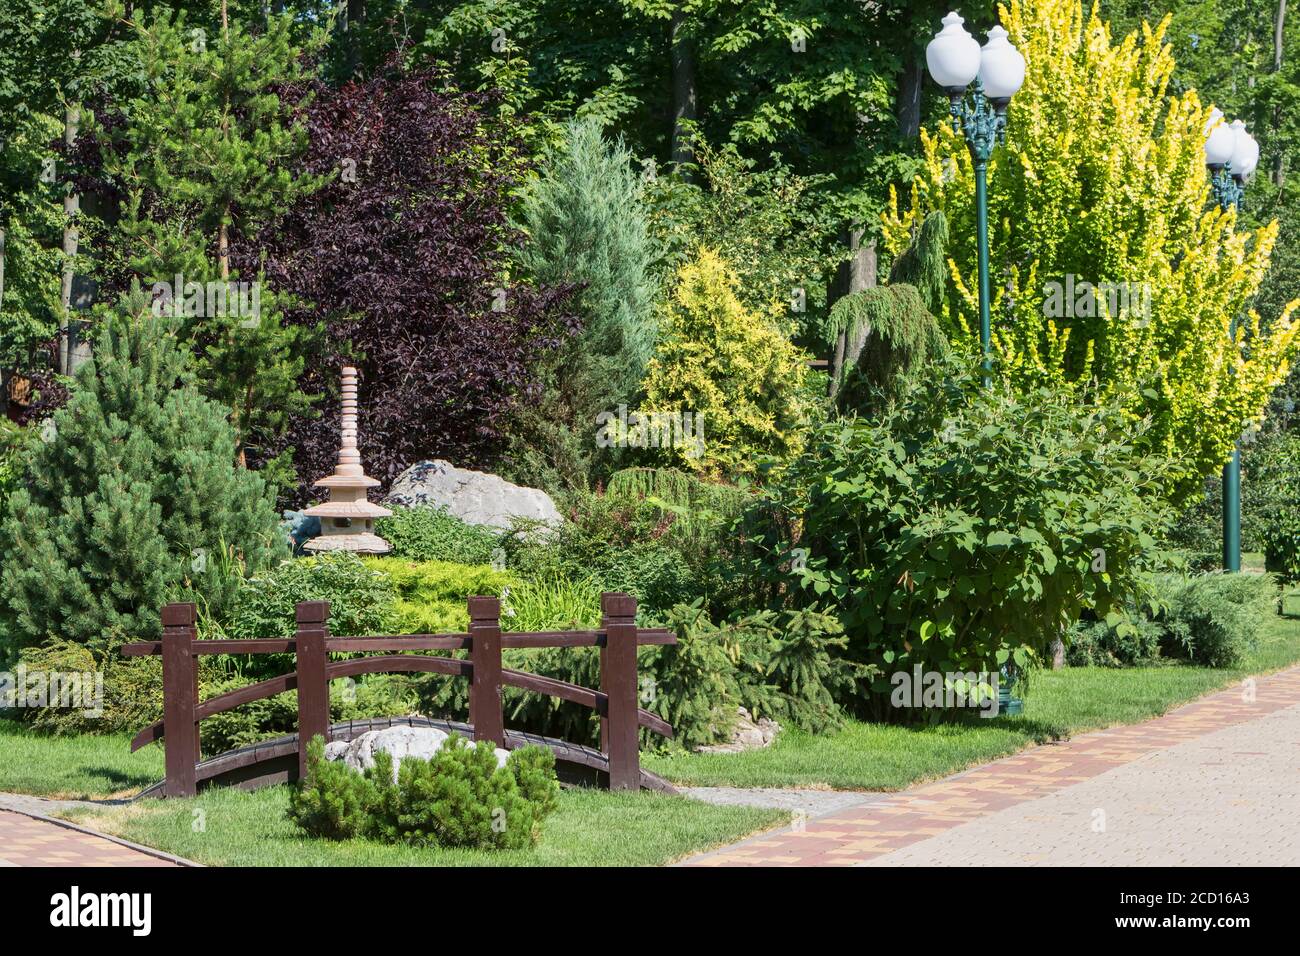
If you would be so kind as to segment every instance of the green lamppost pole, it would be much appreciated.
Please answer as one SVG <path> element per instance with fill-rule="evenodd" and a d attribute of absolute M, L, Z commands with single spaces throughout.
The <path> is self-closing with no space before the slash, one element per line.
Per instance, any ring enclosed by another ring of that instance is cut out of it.
<path fill-rule="evenodd" d="M 926 58 L 929 74 L 948 95 L 954 131 L 964 136 L 973 161 L 975 184 L 980 332 L 985 387 L 991 385 L 991 300 L 988 225 L 988 165 L 997 144 L 1004 143 L 1008 103 L 1024 82 L 1026 65 L 1023 56 L 1009 43 L 1006 31 L 1000 25 L 991 28 L 983 48 L 963 27 L 963 17 L 952 11 L 942 20 L 943 28 L 927 45 Z M 998 713 L 1013 715 L 1022 713 L 1023 702 L 1011 694 L 1015 675 L 1004 665 L 998 687 Z M 967 91 L 974 84 L 968 100 Z"/>
<path fill-rule="evenodd" d="M 1244 193 L 1244 183 L 1258 165 L 1259 147 L 1240 119 L 1228 125 L 1218 109 L 1212 111 L 1207 129 L 1205 156 L 1211 178 L 1212 192 L 1221 209 L 1240 208 Z M 1228 572 L 1239 572 L 1241 568 L 1241 486 L 1240 449 L 1239 444 L 1234 447 L 1223 473 L 1223 569 Z M 1237 323 L 1235 315 L 1230 322 L 1229 336 L 1236 343 Z"/>
<path fill-rule="evenodd" d="M 952 11 L 943 20 L 943 28 L 928 45 L 926 51 L 927 66 L 931 76 L 948 93 L 954 130 L 964 135 L 972 158 L 975 173 L 980 332 L 986 384 L 991 373 L 991 337 L 987 183 L 987 168 L 995 147 L 1004 141 L 1008 103 L 1024 82 L 1025 59 L 1008 41 L 1006 31 L 1000 26 L 993 27 L 983 48 L 963 27 L 963 17 Z M 967 90 L 973 82 L 973 92 L 968 100 Z"/>

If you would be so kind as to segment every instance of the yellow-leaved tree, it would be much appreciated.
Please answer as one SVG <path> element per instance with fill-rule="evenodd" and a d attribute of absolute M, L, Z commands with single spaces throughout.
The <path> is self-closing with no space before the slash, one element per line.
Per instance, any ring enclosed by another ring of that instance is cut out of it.
<path fill-rule="evenodd" d="M 1005 147 L 995 151 L 989 172 L 993 352 L 998 369 L 1017 383 L 1067 385 L 1090 397 L 1118 396 L 1134 416 L 1152 418 L 1151 440 L 1178 463 L 1167 490 L 1176 501 L 1196 493 L 1202 480 L 1225 462 L 1238 435 L 1260 416 L 1300 345 L 1293 301 L 1281 316 L 1262 317 L 1246 307 L 1264 277 L 1277 231 L 1275 223 L 1255 231 L 1238 231 L 1235 210 L 1222 211 L 1212 197 L 1202 149 L 1211 107 L 1191 92 L 1179 97 L 1167 92 L 1175 64 L 1164 35 L 1169 19 L 1117 40 L 1095 11 L 1085 16 L 1080 0 L 1015 0 L 999 9 L 1002 24 L 1027 61 L 1026 82 L 1009 107 Z M 903 201 L 895 191 L 883 228 L 886 248 L 895 255 L 906 247 L 916 225 L 932 210 L 943 209 L 951 222 L 950 282 L 940 316 L 953 343 L 979 349 L 973 165 L 963 138 L 947 124 L 922 133 L 924 164 Z"/>
<path fill-rule="evenodd" d="M 784 460 L 801 451 L 804 431 L 815 403 L 808 376 L 807 357 L 771 317 L 745 307 L 738 297 L 738 279 L 728 264 L 714 249 L 702 248 L 678 270 L 672 293 L 664 307 L 661 338 L 648 368 L 645 384 L 648 408 L 657 416 L 687 416 L 687 428 L 673 430 L 659 423 L 665 436 L 685 431 L 688 441 L 653 444 L 667 449 L 670 459 L 712 478 L 734 478 L 753 473 L 765 455 Z"/>

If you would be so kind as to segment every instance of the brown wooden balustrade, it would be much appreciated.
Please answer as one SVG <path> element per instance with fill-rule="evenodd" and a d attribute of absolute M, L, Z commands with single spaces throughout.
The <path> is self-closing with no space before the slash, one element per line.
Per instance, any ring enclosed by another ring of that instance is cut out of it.
<path fill-rule="evenodd" d="M 200 783 L 216 778 L 223 761 L 202 761 L 198 733 L 200 721 L 242 705 L 294 689 L 298 699 L 298 733 L 264 752 L 279 759 L 296 750 L 297 770 L 288 776 L 300 778 L 306 774 L 306 741 L 319 734 L 328 740 L 341 734 L 329 723 L 329 680 L 369 673 L 422 672 L 464 677 L 470 681 L 468 729 L 476 740 L 490 740 L 500 748 L 544 741 L 562 758 L 576 755 L 585 766 L 599 772 L 612 790 L 667 786 L 640 769 L 638 743 L 640 726 L 670 738 L 674 731 L 667 722 L 638 706 L 637 647 L 677 643 L 672 631 L 637 627 L 635 599 L 626 594 L 604 593 L 601 600 L 602 620 L 599 630 L 526 633 L 501 633 L 499 599 L 481 596 L 468 598 L 470 622 L 466 633 L 331 638 L 328 629 L 329 602 L 302 602 L 296 606 L 296 632 L 293 638 L 198 640 L 195 604 L 167 604 L 162 610 L 163 640 L 128 644 L 121 649 L 124 656 L 160 655 L 163 659 L 164 719 L 144 728 L 132 741 L 131 750 L 163 740 L 167 775 L 161 787 L 163 796 L 193 796 Z M 601 716 L 601 750 L 505 730 L 500 689 L 506 686 L 551 696 L 591 708 Z M 197 657 L 207 654 L 295 654 L 296 670 L 201 702 L 199 694 Z M 593 647 L 600 650 L 600 689 L 593 689 L 501 666 L 504 648 Z M 330 660 L 331 653 L 407 652 L 468 650 L 468 659 L 396 653 Z M 224 763 L 242 768 L 258 759 L 255 747 Z"/>

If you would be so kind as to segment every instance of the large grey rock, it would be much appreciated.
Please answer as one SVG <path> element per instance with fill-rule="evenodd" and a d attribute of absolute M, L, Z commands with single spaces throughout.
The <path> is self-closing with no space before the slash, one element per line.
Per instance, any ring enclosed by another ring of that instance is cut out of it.
<path fill-rule="evenodd" d="M 766 748 L 774 742 L 779 731 L 779 724 L 770 718 L 762 717 L 755 721 L 749 711 L 743 707 L 737 707 L 737 716 L 729 740 L 723 743 L 698 747 L 698 752 L 715 754 L 734 753 Z"/>
<path fill-rule="evenodd" d="M 387 752 L 393 759 L 394 781 L 402 760 L 409 757 L 427 760 L 437 753 L 449 737 L 447 733 L 434 728 L 399 726 L 364 733 L 350 741 L 333 741 L 326 745 L 325 756 L 328 760 L 341 761 L 356 770 L 363 771 L 375 766 L 374 754 L 379 751 Z M 499 767 L 504 766 L 508 757 L 508 751 L 497 747 L 495 753 Z"/>
<path fill-rule="evenodd" d="M 563 520 L 552 499 L 543 491 L 513 484 L 495 475 L 456 467 L 443 459 L 417 462 L 397 477 L 384 501 L 385 504 L 406 507 L 426 506 L 446 508 L 451 514 L 470 524 L 506 529 L 514 517 L 541 520 L 554 528 Z"/>

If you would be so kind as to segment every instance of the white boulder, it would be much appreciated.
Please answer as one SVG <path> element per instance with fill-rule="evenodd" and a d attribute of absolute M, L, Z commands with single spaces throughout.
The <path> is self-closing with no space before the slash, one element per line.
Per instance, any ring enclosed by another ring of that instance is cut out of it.
<path fill-rule="evenodd" d="M 449 737 L 448 733 L 434 728 L 399 726 L 364 733 L 350 741 L 334 741 L 326 745 L 325 756 L 328 760 L 342 761 L 354 770 L 363 771 L 374 766 L 376 751 L 388 753 L 393 759 L 394 781 L 402 760 L 409 756 L 427 760 L 437 753 Z M 496 747 L 495 751 L 498 767 L 505 766 L 509 751 Z"/>
<path fill-rule="evenodd" d="M 513 484 L 495 475 L 456 467 L 443 459 L 418 462 L 407 469 L 394 481 L 384 503 L 391 506 L 444 508 L 451 514 L 469 524 L 508 529 L 512 518 L 537 519 L 552 527 L 558 526 L 563 520 L 553 500 L 543 491 Z"/>

